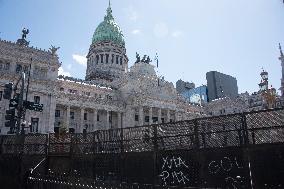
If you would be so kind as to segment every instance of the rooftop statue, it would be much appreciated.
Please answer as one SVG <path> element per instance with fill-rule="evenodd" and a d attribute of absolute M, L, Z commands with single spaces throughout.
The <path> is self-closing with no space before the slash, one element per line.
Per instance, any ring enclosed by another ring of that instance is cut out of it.
<path fill-rule="evenodd" d="M 139 63 L 141 60 L 140 61 L 140 56 L 136 51 L 136 59 L 135 63 Z"/>
<path fill-rule="evenodd" d="M 29 33 L 29 29 L 23 28 L 22 33 L 22 39 L 26 39 L 27 34 Z"/>
<path fill-rule="evenodd" d="M 145 55 L 144 55 L 141 61 L 141 62 L 145 63 L 149 64 L 151 61 L 152 63 L 152 61 L 149 56 Z M 135 63 L 136 63 L 140 62 L 140 57 L 138 53 L 136 53 L 136 57 L 137 59 Z"/>
<path fill-rule="evenodd" d="M 146 62 L 148 65 L 151 61 L 152 63 L 152 61 L 149 56 L 147 56 Z"/>
<path fill-rule="evenodd" d="M 52 45 L 51 44 L 51 48 L 49 48 L 50 51 L 53 56 L 56 55 L 57 50 L 61 47 L 56 47 Z"/>
<path fill-rule="evenodd" d="M 27 42 L 26 39 L 28 32 L 29 34 L 29 29 L 23 28 L 22 33 L 22 38 L 21 38 L 17 40 L 17 44 L 21 46 L 28 46 L 29 44 L 28 40 Z"/>
<path fill-rule="evenodd" d="M 141 61 L 141 62 L 146 63 L 146 61 L 147 55 L 144 55 Z"/>

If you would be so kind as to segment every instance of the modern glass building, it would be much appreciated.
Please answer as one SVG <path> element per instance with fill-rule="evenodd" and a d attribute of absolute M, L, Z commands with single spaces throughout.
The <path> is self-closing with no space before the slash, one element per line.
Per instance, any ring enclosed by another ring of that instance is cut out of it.
<path fill-rule="evenodd" d="M 198 87 L 185 91 L 182 93 L 180 94 L 183 96 L 187 99 L 188 102 L 195 104 L 200 104 L 200 105 L 208 102 L 208 93 L 207 86 L 203 85 L 203 86 Z"/>

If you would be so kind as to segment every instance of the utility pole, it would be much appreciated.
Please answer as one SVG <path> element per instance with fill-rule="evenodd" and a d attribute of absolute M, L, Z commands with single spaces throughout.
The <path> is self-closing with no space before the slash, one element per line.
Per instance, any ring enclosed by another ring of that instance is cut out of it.
<path fill-rule="evenodd" d="M 25 74 L 26 73 L 22 72 L 21 77 L 21 88 L 19 98 L 18 108 L 16 109 L 18 109 L 17 124 L 16 130 L 16 134 L 20 134 L 21 123 L 21 119 L 23 116 L 24 109 L 23 102 L 24 92 L 25 78 Z"/>
<path fill-rule="evenodd" d="M 34 102 L 27 101 L 27 92 L 28 94 L 29 83 L 28 83 L 26 91 L 26 99 L 24 99 L 25 87 L 25 83 L 26 77 L 24 72 L 22 72 L 20 77 L 15 85 L 12 84 L 14 83 L 5 84 L 5 86 L 3 98 L 5 99 L 9 99 L 10 101 L 9 106 L 9 110 L 6 110 L 6 115 L 5 117 L 7 121 L 5 124 L 6 127 L 10 127 L 10 134 L 16 133 L 18 135 L 20 134 L 24 134 L 24 126 L 26 125 L 21 125 L 22 123 L 25 119 L 25 114 L 26 110 L 40 111 L 40 113 L 43 109 L 43 104 L 34 103 Z M 19 95 L 17 95 L 16 90 L 17 92 L 18 85 L 21 80 L 21 86 Z M 12 99 L 11 100 L 12 92 L 14 90 L 14 94 Z M 16 114 L 16 109 L 17 111 L 17 117 Z"/>

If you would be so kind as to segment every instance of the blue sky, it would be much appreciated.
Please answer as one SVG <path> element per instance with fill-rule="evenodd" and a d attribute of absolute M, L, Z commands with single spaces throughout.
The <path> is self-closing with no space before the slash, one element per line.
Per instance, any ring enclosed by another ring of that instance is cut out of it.
<path fill-rule="evenodd" d="M 213 70 L 229 74 L 237 78 L 240 92 L 252 92 L 258 90 L 259 76 L 262 67 L 269 72 L 270 82 L 276 88 L 280 88 L 281 68 L 279 58 L 278 42 L 282 43 L 284 49 L 284 5 L 281 0 L 142 0 L 111 0 L 112 10 L 116 21 L 120 26 L 125 37 L 129 66 L 133 65 L 136 51 L 141 54 L 147 54 L 154 58 L 155 52 L 159 53 L 159 74 L 163 75 L 165 79 L 174 83 L 179 79 L 195 82 L 197 86 L 206 83 L 206 72 Z M 47 50 L 52 45 L 61 47 L 58 52 L 62 66 L 61 72 L 69 73 L 72 77 L 84 78 L 86 68 L 83 56 L 87 54 L 93 33 L 99 23 L 103 20 L 109 0 L 4 0 L 0 0 L 0 39 L 15 41 L 20 37 L 22 27 L 31 29 L 28 38 L 30 45 Z"/>

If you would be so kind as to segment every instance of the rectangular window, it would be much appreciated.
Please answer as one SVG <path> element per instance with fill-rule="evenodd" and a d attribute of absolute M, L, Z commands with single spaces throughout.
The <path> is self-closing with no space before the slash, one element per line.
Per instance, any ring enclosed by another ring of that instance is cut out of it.
<path fill-rule="evenodd" d="M 27 74 L 29 70 L 29 67 L 25 65 L 23 71 Z"/>
<path fill-rule="evenodd" d="M 0 102 L 2 99 L 3 91 L 0 91 Z"/>
<path fill-rule="evenodd" d="M 73 128 L 69 128 L 69 133 L 73 134 L 74 132 L 75 134 L 75 129 Z"/>
<path fill-rule="evenodd" d="M 34 103 L 39 104 L 40 104 L 40 96 L 34 96 Z"/>
<path fill-rule="evenodd" d="M 98 114 L 97 117 L 97 121 L 100 121 L 100 118 Z"/>
<path fill-rule="evenodd" d="M 84 113 L 84 120 L 87 120 L 87 113 Z"/>
<path fill-rule="evenodd" d="M 138 121 L 139 120 L 139 116 L 137 115 L 135 115 L 135 121 Z"/>
<path fill-rule="evenodd" d="M 75 113 L 74 112 L 70 112 L 70 119 L 74 119 L 75 115 Z"/>
<path fill-rule="evenodd" d="M 56 110 L 55 113 L 55 117 L 60 117 L 60 110 Z"/>
<path fill-rule="evenodd" d="M 158 121 L 158 117 L 153 117 L 153 123 L 159 122 Z"/>
<path fill-rule="evenodd" d="M 145 116 L 145 122 L 149 122 L 149 116 Z"/>
<path fill-rule="evenodd" d="M 6 63 L 5 66 L 6 67 L 3 69 L 8 70 L 10 69 L 10 63 Z"/>
<path fill-rule="evenodd" d="M 16 67 L 16 73 L 20 73 L 22 69 L 22 66 L 19 64 L 17 64 Z"/>
<path fill-rule="evenodd" d="M 38 130 L 39 118 L 31 118 L 31 121 L 30 132 L 34 133 L 38 133 Z"/>

